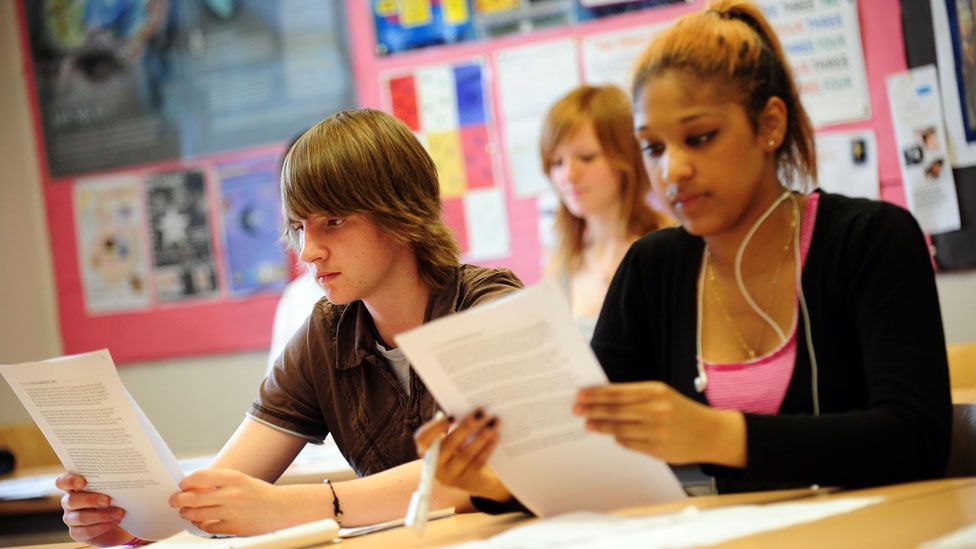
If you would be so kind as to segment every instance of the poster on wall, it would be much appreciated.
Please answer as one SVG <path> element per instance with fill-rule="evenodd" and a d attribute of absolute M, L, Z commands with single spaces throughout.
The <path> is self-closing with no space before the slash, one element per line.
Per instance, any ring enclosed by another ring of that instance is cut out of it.
<path fill-rule="evenodd" d="M 941 92 L 944 108 L 950 161 L 953 167 L 962 168 L 976 165 L 976 22 L 972 0 L 931 0 L 931 9 Z"/>
<path fill-rule="evenodd" d="M 454 43 L 476 38 L 476 33 L 468 0 L 370 0 L 371 9 L 376 33 L 376 52 L 380 55 L 400 52 L 428 46 Z"/>
<path fill-rule="evenodd" d="M 467 258 L 488 259 L 506 256 L 508 252 L 508 223 L 492 226 L 471 222 L 472 210 L 481 204 L 496 205 L 493 201 L 467 199 L 469 192 L 495 190 L 495 147 L 491 137 L 492 118 L 487 100 L 489 96 L 483 60 L 476 59 L 446 64 L 429 65 L 414 69 L 386 74 L 381 80 L 386 108 L 407 125 L 424 145 L 437 167 L 445 220 L 454 231 Z M 498 234 L 483 235 L 485 229 Z"/>
<path fill-rule="evenodd" d="M 590 84 L 611 84 L 620 87 L 630 95 L 633 69 L 640 55 L 647 47 L 656 34 L 667 27 L 668 23 L 647 25 L 624 30 L 587 36 L 582 39 L 583 69 L 585 81 Z"/>
<path fill-rule="evenodd" d="M 73 189 L 73 203 L 79 264 L 86 311 L 91 315 L 145 309 L 150 305 L 151 299 L 147 282 L 148 262 L 144 241 L 145 219 L 140 180 L 136 175 L 122 175 L 78 180 Z"/>
<path fill-rule="evenodd" d="M 146 181 L 146 196 L 153 255 L 153 273 L 157 297 L 160 301 L 171 302 L 210 296 L 217 294 L 217 277 L 212 244 L 210 219 L 203 171 L 185 170 L 150 175 Z"/>
<path fill-rule="evenodd" d="M 871 129 L 854 130 L 817 134 L 815 138 L 816 142 L 818 182 L 819 187 L 826 191 L 853 197 L 860 197 L 875 200 L 880 199 L 880 189 L 877 138 L 875 132 Z"/>
<path fill-rule="evenodd" d="M 578 68 L 575 41 L 569 38 L 531 44 L 497 51 L 495 59 L 498 77 L 498 92 L 504 126 L 505 144 L 511 177 L 517 195 L 521 197 L 531 196 L 550 187 L 548 180 L 542 170 L 539 155 L 539 141 L 545 114 L 554 102 L 580 84 L 581 80 Z M 526 78 L 526 75 L 545 75 L 545 78 Z"/>
<path fill-rule="evenodd" d="M 927 65 L 887 76 L 888 95 L 896 141 L 900 154 L 900 164 L 908 207 L 915 216 L 924 231 L 931 234 L 937 234 L 957 230 L 961 227 L 960 212 L 955 183 L 949 163 L 936 69 L 934 65 Z"/>
<path fill-rule="evenodd" d="M 49 170 L 54 178 L 232 150 L 286 140 L 333 112 L 356 105 L 345 31 L 344 3 L 313 0 L 236 0 L 232 2 L 186 2 L 173 0 L 47 1 L 24 1 L 36 96 Z"/>
<path fill-rule="evenodd" d="M 786 0 L 762 0 L 758 2 L 781 40 L 794 71 L 802 101 L 815 127 L 869 119 L 871 114 L 863 52 L 860 37 L 860 28 L 856 0 L 841 0 L 834 2 L 822 2 Z"/>
<path fill-rule="evenodd" d="M 228 289 L 232 295 L 250 295 L 258 292 L 281 291 L 289 278 L 289 258 L 280 240 L 281 214 L 280 197 L 278 192 L 277 163 L 273 154 L 246 161 L 239 161 L 218 166 L 217 171 L 220 187 L 225 268 L 228 275 Z"/>
<path fill-rule="evenodd" d="M 351 66 L 346 45 L 344 3 L 315 0 L 236 0 L 232 2 L 183 2 L 181 37 L 180 66 L 185 95 L 182 111 L 184 157 L 287 140 L 335 111 L 355 106 Z"/>
<path fill-rule="evenodd" d="M 173 73 L 176 56 L 177 2 L 133 0 L 128 2 L 28 1 L 24 2 L 37 103 L 50 174 L 56 177 L 179 157 L 180 152 L 178 94 L 173 92 L 180 86 Z"/>

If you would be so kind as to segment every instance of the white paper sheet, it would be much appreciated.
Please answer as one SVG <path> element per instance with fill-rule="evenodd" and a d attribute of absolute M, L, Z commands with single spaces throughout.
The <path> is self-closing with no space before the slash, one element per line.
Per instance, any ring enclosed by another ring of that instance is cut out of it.
<path fill-rule="evenodd" d="M 588 84 L 610 84 L 618 86 L 630 95 L 633 70 L 638 57 L 647 47 L 655 35 L 671 23 L 641 26 L 621 31 L 616 31 L 587 36 L 582 39 L 583 64 L 584 78 Z"/>
<path fill-rule="evenodd" d="M 959 529 L 943 536 L 924 542 L 918 549 L 971 549 L 976 546 L 976 523 Z"/>
<path fill-rule="evenodd" d="M 300 525 L 261 535 L 246 537 L 227 537 L 213 538 L 199 537 L 188 532 L 183 532 L 153 545 L 155 547 L 169 547 L 239 549 L 286 549 L 325 545 L 331 543 L 337 539 L 339 534 L 339 528 L 336 522 L 330 518 L 323 520 Z"/>
<path fill-rule="evenodd" d="M 976 141 L 970 143 L 966 137 L 958 84 L 955 70 L 956 62 L 953 50 L 952 33 L 950 29 L 945 0 L 930 0 L 934 33 L 942 99 L 945 110 L 945 122 L 947 127 L 949 156 L 952 166 L 961 168 L 976 165 Z"/>
<path fill-rule="evenodd" d="M 827 191 L 852 197 L 861 197 L 876 200 L 880 198 L 880 190 L 877 141 L 874 131 L 870 129 L 817 134 L 816 139 L 818 178 L 819 187 Z"/>
<path fill-rule="evenodd" d="M 870 105 L 857 8 L 855 0 L 844 0 L 829 2 L 797 2 L 793 0 L 759 0 L 760 5 L 780 39 L 793 68 L 804 106 L 816 127 L 870 118 Z"/>
<path fill-rule="evenodd" d="M 796 502 L 761 505 L 741 505 L 701 511 L 691 506 L 678 513 L 635 518 L 589 513 L 574 513 L 536 522 L 505 532 L 487 540 L 454 546 L 467 549 L 526 549 L 555 547 L 570 548 L 592 548 L 601 547 L 654 549 L 659 548 L 682 548 L 716 544 L 742 537 L 823 519 L 831 516 L 854 511 L 881 502 L 883 497 L 867 498 L 845 498 L 822 502 Z"/>
<path fill-rule="evenodd" d="M 179 491 L 178 483 L 183 477 L 180 466 L 169 449 L 122 384 L 108 351 L 102 351 L 31 363 L 0 366 L 0 371 L 45 436 L 66 469 L 86 476 L 89 491 L 104 493 L 112 497 L 113 504 L 126 510 L 121 526 L 134 535 L 151 540 L 162 539 L 193 526 L 168 505 L 168 497 Z"/>
<path fill-rule="evenodd" d="M 605 510 L 677 500 L 686 497 L 679 482 L 665 462 L 621 447 L 610 437 L 585 431 L 582 420 L 570 411 L 578 388 L 607 383 L 607 378 L 572 320 L 568 305 L 556 284 L 550 280 L 477 308 L 443 318 L 395 337 L 413 366 L 445 411 L 459 417 L 479 406 L 500 417 L 500 442 L 489 462 L 513 494 L 528 508 L 540 516 L 583 510 Z"/>
<path fill-rule="evenodd" d="M 903 72 L 889 75 L 886 80 L 894 132 L 899 153 L 899 161 L 908 206 L 925 232 L 936 234 L 960 229 L 960 217 L 955 184 L 949 163 L 936 69 L 932 64 Z"/>
<path fill-rule="evenodd" d="M 580 83 L 576 52 L 576 45 L 573 39 L 561 39 L 502 50 L 496 53 L 495 60 L 498 78 L 497 83 L 502 116 L 504 120 L 507 155 L 509 159 L 512 179 L 518 196 L 529 196 L 548 186 L 545 175 L 541 172 L 538 149 L 539 133 L 544 116 L 553 103 Z"/>
<path fill-rule="evenodd" d="M 507 211 L 503 191 L 499 189 L 481 189 L 469 191 L 463 195 L 463 200 L 465 215 L 465 225 L 468 242 L 468 251 L 465 257 L 466 261 L 477 261 L 507 257 L 510 253 L 510 237 Z"/>

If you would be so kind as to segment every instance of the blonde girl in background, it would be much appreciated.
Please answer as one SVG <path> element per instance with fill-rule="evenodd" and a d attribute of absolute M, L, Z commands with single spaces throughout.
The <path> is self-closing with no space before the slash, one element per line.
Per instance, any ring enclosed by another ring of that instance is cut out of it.
<path fill-rule="evenodd" d="M 640 237 L 667 224 L 667 219 L 649 206 L 648 197 L 650 187 L 633 129 L 632 107 L 626 93 L 617 87 L 584 85 L 575 89 L 555 103 L 549 111 L 543 124 L 540 151 L 543 168 L 560 200 L 554 224 L 555 245 L 547 263 L 546 273 L 559 281 L 569 299 L 573 315 L 588 341 L 591 336 L 610 281 L 629 246 Z"/>

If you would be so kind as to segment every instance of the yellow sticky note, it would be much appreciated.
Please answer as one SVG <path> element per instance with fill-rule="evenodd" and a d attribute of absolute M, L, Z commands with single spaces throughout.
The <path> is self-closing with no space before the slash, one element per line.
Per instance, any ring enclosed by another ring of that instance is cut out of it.
<path fill-rule="evenodd" d="M 399 22 L 402 27 L 409 27 L 430 24 L 432 20 L 432 9 L 430 0 L 399 0 Z"/>
<path fill-rule="evenodd" d="M 462 196 L 467 188 L 463 151 L 459 132 L 455 131 L 448 132 L 436 132 L 428 133 L 426 137 L 428 151 L 436 166 L 439 179 L 442 198 L 452 198 Z"/>
<path fill-rule="evenodd" d="M 453 25 L 464 23 L 469 19 L 468 0 L 441 0 L 442 12 L 442 17 L 445 23 Z"/>
<path fill-rule="evenodd" d="M 376 0 L 374 6 L 374 10 L 377 15 L 385 17 L 396 13 L 397 9 L 397 0 Z"/>
<path fill-rule="evenodd" d="M 520 0 L 476 0 L 476 7 L 479 12 L 484 13 L 489 13 L 508 10 L 517 6 Z"/>

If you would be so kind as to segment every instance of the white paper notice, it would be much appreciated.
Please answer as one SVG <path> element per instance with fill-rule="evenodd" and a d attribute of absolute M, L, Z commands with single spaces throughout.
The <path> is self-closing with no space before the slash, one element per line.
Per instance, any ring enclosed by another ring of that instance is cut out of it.
<path fill-rule="evenodd" d="M 970 141 L 967 136 L 965 119 L 963 115 L 963 105 L 970 110 L 970 119 L 976 121 L 976 91 L 970 83 L 968 93 L 961 96 L 956 69 L 957 63 L 954 50 L 953 37 L 959 34 L 960 28 L 955 34 L 950 27 L 945 0 L 931 0 L 931 9 L 938 66 L 943 69 L 939 70 L 942 97 L 945 110 L 945 121 L 948 132 L 948 144 L 950 163 L 955 167 L 967 167 L 976 165 L 976 140 Z M 961 25 L 965 24 L 963 19 L 957 17 L 957 24 Z M 970 128 L 970 132 L 976 131 L 976 128 Z"/>
<path fill-rule="evenodd" d="M 819 187 L 827 191 L 852 197 L 861 197 L 876 200 L 880 198 L 880 191 L 877 142 L 875 134 L 872 129 L 816 134 L 817 169 Z"/>
<path fill-rule="evenodd" d="M 520 196 L 528 196 L 548 187 L 548 181 L 541 169 L 538 147 L 541 124 L 547 111 L 553 103 L 580 83 L 576 52 L 576 45 L 573 39 L 563 39 L 502 50 L 496 53 L 497 82 L 502 115 L 505 127 L 506 147 L 516 193 Z"/>
<path fill-rule="evenodd" d="M 507 212 L 503 192 L 499 189 L 470 190 L 463 196 L 466 230 L 468 241 L 468 251 L 465 257 L 467 261 L 476 261 L 506 257 L 510 254 L 510 238 Z"/>
<path fill-rule="evenodd" d="M 925 233 L 936 234 L 960 229 L 960 216 L 955 184 L 948 158 L 936 69 L 932 64 L 905 72 L 888 75 L 887 82 L 889 101 L 907 204 Z"/>
<path fill-rule="evenodd" d="M 759 4 L 780 38 L 794 71 L 803 104 L 816 127 L 845 122 L 867 119 L 870 115 L 870 105 L 856 2 L 852 0 L 836 0 L 828 2 L 785 0 L 760 0 Z"/>
<path fill-rule="evenodd" d="M 146 224 L 140 182 L 136 176 L 124 175 L 79 180 L 73 189 L 73 197 L 77 235 L 79 264 L 84 288 L 85 306 L 88 313 L 98 313 L 147 308 L 151 303 L 147 284 L 148 262 L 143 236 L 143 228 Z"/>
<path fill-rule="evenodd" d="M 588 84 L 610 84 L 615 85 L 630 93 L 634 66 L 639 56 L 647 47 L 655 35 L 669 25 L 665 24 L 650 25 L 584 37 L 582 43 L 584 77 Z"/>
<path fill-rule="evenodd" d="M 480 406 L 500 418 L 500 442 L 489 462 L 513 494 L 528 508 L 540 516 L 583 510 L 598 511 L 677 500 L 685 497 L 681 485 L 666 463 L 622 447 L 610 437 L 585 431 L 582 420 L 570 411 L 578 388 L 607 383 L 607 378 L 572 320 L 569 308 L 558 286 L 550 280 L 494 302 L 437 320 L 395 338 L 417 372 L 445 411 L 459 417 Z"/>
<path fill-rule="evenodd" d="M 114 505 L 127 510 L 120 526 L 132 534 L 145 539 L 160 540 L 193 526 L 167 504 L 169 496 L 179 491 L 178 484 L 184 475 L 172 453 L 124 387 L 107 350 L 38 362 L 0 366 L 0 372 L 43 433 L 66 469 L 83 475 L 88 482 L 88 490 L 110 495 Z"/>

